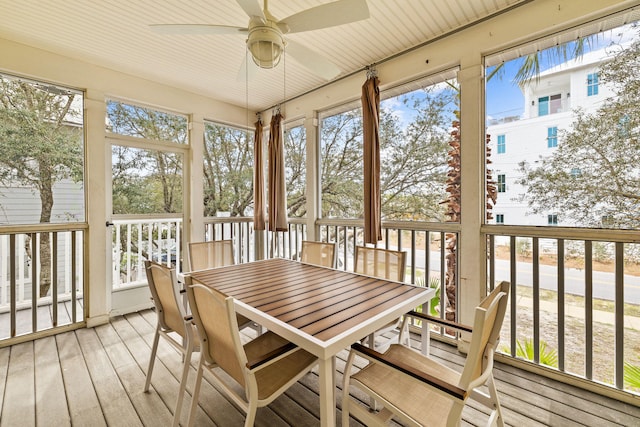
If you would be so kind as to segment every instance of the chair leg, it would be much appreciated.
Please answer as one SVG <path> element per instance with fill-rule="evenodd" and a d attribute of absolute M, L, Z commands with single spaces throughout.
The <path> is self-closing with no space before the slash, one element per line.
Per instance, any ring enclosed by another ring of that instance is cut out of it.
<path fill-rule="evenodd" d="M 493 405 L 493 409 L 491 415 L 494 420 L 490 420 L 491 426 L 495 420 L 495 422 L 498 427 L 504 427 L 504 419 L 502 413 L 498 395 L 493 376 L 494 375 L 490 374 L 487 383 L 490 399 Z"/>
<path fill-rule="evenodd" d="M 193 350 L 193 345 L 191 340 L 187 340 L 187 347 L 184 354 L 183 371 L 180 383 L 179 393 L 177 398 L 176 407 L 174 412 L 173 427 L 179 426 L 181 413 L 188 375 L 190 367 L 190 363 Z"/>
<path fill-rule="evenodd" d="M 257 410 L 257 403 L 255 399 L 251 399 L 253 400 L 249 403 L 249 407 L 247 408 L 247 412 L 245 421 L 244 426 L 247 427 L 252 427 L 254 426 Z"/>
<path fill-rule="evenodd" d="M 187 424 L 190 427 L 192 427 L 195 421 L 195 417 L 198 405 L 201 382 L 203 374 L 203 365 L 202 367 L 204 357 L 201 356 L 200 361 L 197 372 L 196 381 L 192 395 L 192 401 Z"/>
<path fill-rule="evenodd" d="M 160 334 L 160 325 L 158 324 L 156 328 L 152 349 L 150 357 L 149 364 L 147 371 L 146 379 L 144 388 L 144 392 L 148 392 L 150 384 L 153 369 L 156 356 L 157 350 Z"/>

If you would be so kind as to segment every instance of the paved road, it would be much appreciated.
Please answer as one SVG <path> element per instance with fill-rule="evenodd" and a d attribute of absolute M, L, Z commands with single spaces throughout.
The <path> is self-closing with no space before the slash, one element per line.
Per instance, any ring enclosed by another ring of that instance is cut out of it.
<path fill-rule="evenodd" d="M 615 281 L 613 273 L 593 271 L 593 296 L 597 299 L 614 300 L 615 292 Z M 585 274 L 583 269 L 565 268 L 565 292 L 581 296 L 585 295 Z M 624 302 L 640 305 L 640 276 L 624 275 Z M 542 289 L 557 290 L 557 266 L 540 265 L 540 285 Z M 532 286 L 533 282 L 532 263 L 516 262 L 516 269 L 517 284 L 521 285 Z M 508 260 L 496 260 L 496 280 L 510 280 L 510 265 Z M 440 272 L 440 252 L 431 250 L 430 255 L 431 272 Z M 416 250 L 416 268 L 424 268 L 425 251 Z"/>

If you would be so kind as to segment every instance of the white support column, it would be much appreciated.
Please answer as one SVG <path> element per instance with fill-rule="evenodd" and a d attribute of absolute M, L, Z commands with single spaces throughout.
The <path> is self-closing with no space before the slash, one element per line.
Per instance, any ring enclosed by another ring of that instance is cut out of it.
<path fill-rule="evenodd" d="M 471 61 L 463 62 L 458 73 L 458 81 L 460 85 L 461 106 L 461 231 L 458 242 L 459 260 L 458 270 L 459 278 L 459 286 L 458 305 L 459 321 L 465 324 L 473 324 L 474 310 L 482 298 L 486 279 L 486 247 L 480 229 L 483 222 L 485 199 L 485 174 L 484 101 L 483 91 L 484 81 L 484 69 L 482 63 L 482 58 L 480 54 Z"/>
<path fill-rule="evenodd" d="M 321 216 L 320 191 L 320 161 L 319 138 L 317 112 L 314 111 L 307 114 L 304 122 L 306 138 L 306 192 L 307 216 L 306 218 L 307 240 L 315 240 L 320 237 L 314 222 Z"/>
<path fill-rule="evenodd" d="M 184 229 L 185 251 L 183 254 L 183 262 L 186 262 L 186 243 L 194 241 L 203 241 L 205 236 L 204 213 L 204 184 L 203 160 L 204 154 L 204 133 L 205 131 L 204 120 L 202 116 L 194 114 L 191 118 L 189 137 L 190 150 L 188 158 L 185 158 L 184 171 L 186 178 L 184 191 L 185 195 Z"/>
<path fill-rule="evenodd" d="M 87 326 L 91 327 L 109 322 L 111 307 L 111 227 L 106 226 L 111 204 L 107 199 L 110 195 L 106 185 L 111 182 L 111 170 L 107 167 L 110 163 L 109 158 L 111 151 L 110 146 L 105 143 L 105 130 L 106 102 L 104 94 L 98 91 L 88 90 L 84 99 L 86 127 L 85 131 L 86 167 L 85 187 L 87 208 L 87 218 L 89 227 L 85 240 L 85 279 L 88 283 L 88 290 L 84 296 L 86 305 L 88 305 Z"/>

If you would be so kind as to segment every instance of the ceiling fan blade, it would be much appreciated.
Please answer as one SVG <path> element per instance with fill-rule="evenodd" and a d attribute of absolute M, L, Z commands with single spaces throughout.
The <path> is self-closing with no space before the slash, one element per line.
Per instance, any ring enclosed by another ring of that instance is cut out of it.
<path fill-rule="evenodd" d="M 265 16 L 259 1 L 257 0 L 235 0 L 250 18 L 255 16 L 260 18 L 264 21 L 266 20 Z"/>
<path fill-rule="evenodd" d="M 311 8 L 285 18 L 278 22 L 278 24 L 285 24 L 288 28 L 290 33 L 309 31 L 351 23 L 369 18 L 369 12 L 366 0 L 339 0 Z"/>
<path fill-rule="evenodd" d="M 340 74 L 341 70 L 334 64 L 314 51 L 302 45 L 291 40 L 287 39 L 286 43 L 285 52 L 298 62 L 307 68 L 315 74 L 327 80 L 331 80 Z"/>
<path fill-rule="evenodd" d="M 150 27 L 152 31 L 162 34 L 183 34 L 187 35 L 192 34 L 241 34 L 248 31 L 247 28 L 231 26 L 202 24 L 151 24 Z"/>

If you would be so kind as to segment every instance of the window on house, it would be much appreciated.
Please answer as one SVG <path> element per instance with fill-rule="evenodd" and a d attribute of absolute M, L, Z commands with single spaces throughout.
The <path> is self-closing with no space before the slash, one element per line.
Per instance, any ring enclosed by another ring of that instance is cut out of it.
<path fill-rule="evenodd" d="M 598 95 L 599 79 L 598 73 L 592 73 L 587 75 L 587 95 L 590 96 Z"/>
<path fill-rule="evenodd" d="M 506 139 L 505 135 L 498 135 L 497 138 L 497 153 L 500 154 L 504 154 L 506 151 Z"/>
<path fill-rule="evenodd" d="M 546 130 L 548 131 L 547 138 L 548 148 L 553 148 L 558 146 L 558 139 L 557 134 L 558 132 L 557 127 L 553 126 L 555 127 L 550 127 Z"/>
<path fill-rule="evenodd" d="M 499 174 L 497 177 L 498 181 L 497 185 L 497 189 L 499 193 L 504 192 L 506 192 L 506 178 L 505 174 Z"/>
<path fill-rule="evenodd" d="M 538 116 L 542 116 L 556 113 L 561 112 L 562 108 L 561 99 L 561 94 L 554 94 L 556 95 L 547 96 L 538 98 Z"/>
<path fill-rule="evenodd" d="M 504 224 L 504 214 L 496 214 L 496 221 L 495 219 L 496 224 Z"/>
<path fill-rule="evenodd" d="M 548 225 L 558 225 L 558 219 L 557 214 L 550 214 L 546 216 L 548 217 Z"/>

